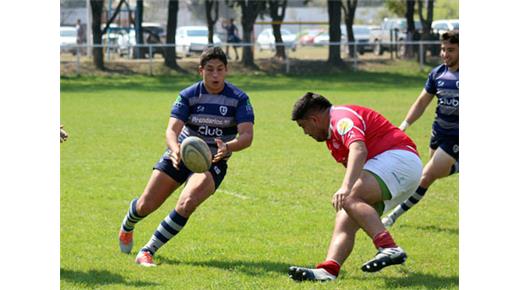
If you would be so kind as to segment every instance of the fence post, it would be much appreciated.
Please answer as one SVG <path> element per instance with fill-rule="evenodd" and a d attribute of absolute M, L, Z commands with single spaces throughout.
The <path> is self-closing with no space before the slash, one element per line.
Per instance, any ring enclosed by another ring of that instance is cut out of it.
<path fill-rule="evenodd" d="M 358 62 L 357 45 L 357 41 L 354 41 L 354 69 L 356 72 L 358 69 Z"/>
<path fill-rule="evenodd" d="M 80 48 L 78 44 L 76 47 L 76 66 L 77 76 L 81 75 L 80 74 Z"/>
<path fill-rule="evenodd" d="M 420 69 L 421 71 L 423 70 L 424 56 L 424 52 L 423 54 L 424 49 L 423 46 L 423 42 L 421 41 L 419 42 L 420 48 L 419 50 L 420 56 L 419 55 L 420 61 Z"/>
<path fill-rule="evenodd" d="M 284 47 L 286 58 L 286 73 L 288 74 L 290 71 L 290 66 L 289 53 L 290 49 L 287 49 L 287 47 L 284 43 Z"/>
<path fill-rule="evenodd" d="M 388 45 L 390 54 L 390 59 L 393 60 L 394 43 L 394 31 L 393 29 L 389 31 L 390 35 L 390 44 Z"/>
<path fill-rule="evenodd" d="M 152 65 L 153 67 L 152 58 L 153 58 L 152 55 L 152 48 L 151 44 L 148 45 L 149 53 L 149 75 L 153 75 L 153 70 Z"/>

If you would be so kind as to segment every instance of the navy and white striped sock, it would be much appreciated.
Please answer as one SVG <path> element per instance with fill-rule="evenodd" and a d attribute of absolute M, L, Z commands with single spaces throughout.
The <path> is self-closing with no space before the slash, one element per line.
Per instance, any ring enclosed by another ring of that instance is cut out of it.
<path fill-rule="evenodd" d="M 388 216 L 389 217 L 394 221 L 405 212 L 407 211 L 421 200 L 424 196 L 428 188 L 424 188 L 420 186 L 419 186 L 415 192 L 406 200 L 395 208 Z"/>
<path fill-rule="evenodd" d="M 135 224 L 141 220 L 146 216 L 141 216 L 137 214 L 136 206 L 138 198 L 136 198 L 131 201 L 129 209 L 122 223 L 121 228 L 123 230 L 127 232 L 133 231 L 134 229 Z"/>
<path fill-rule="evenodd" d="M 167 216 L 164 219 L 157 228 L 155 232 L 152 236 L 148 242 L 140 251 L 148 251 L 153 255 L 158 249 L 166 243 L 177 234 L 181 231 L 185 224 L 187 223 L 188 219 L 182 216 L 174 210 Z"/>

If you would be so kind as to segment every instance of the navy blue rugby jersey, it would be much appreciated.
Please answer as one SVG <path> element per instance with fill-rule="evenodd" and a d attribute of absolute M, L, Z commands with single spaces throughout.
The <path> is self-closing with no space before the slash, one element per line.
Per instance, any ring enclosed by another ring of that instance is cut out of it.
<path fill-rule="evenodd" d="M 435 120 L 433 124 L 433 129 L 441 134 L 455 136 L 459 136 L 459 71 L 453 72 L 449 71 L 447 66 L 444 64 L 433 69 L 429 75 L 425 85 L 425 90 L 432 95 L 436 95 L 438 99 Z"/>
<path fill-rule="evenodd" d="M 238 132 L 237 125 L 241 123 L 248 122 L 254 123 L 254 112 L 248 96 L 241 90 L 226 81 L 222 92 L 216 95 L 208 93 L 201 80 L 193 85 L 181 91 L 174 104 L 171 111 L 171 116 L 181 120 L 185 123 L 178 140 L 180 144 L 187 136 L 196 136 L 202 138 L 209 146 L 213 155 L 217 153 L 217 146 L 214 138 L 221 138 L 225 143 L 235 138 Z M 230 152 L 225 158 L 231 156 Z"/>

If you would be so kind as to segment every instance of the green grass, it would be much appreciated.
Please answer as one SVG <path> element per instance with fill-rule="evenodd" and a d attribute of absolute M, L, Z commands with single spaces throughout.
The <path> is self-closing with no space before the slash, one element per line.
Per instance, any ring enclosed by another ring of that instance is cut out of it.
<path fill-rule="evenodd" d="M 61 121 L 70 134 L 69 140 L 61 146 L 61 288 L 66 289 L 255 289 L 261 288 L 276 289 L 451 289 L 458 288 L 458 176 L 446 178 L 434 184 L 421 204 L 403 216 L 391 230 L 395 239 L 410 255 L 405 266 L 389 267 L 378 273 L 366 274 L 359 269 L 362 263 L 374 255 L 373 245 L 363 232 L 359 232 L 354 251 L 342 268 L 339 280 L 329 284 L 295 283 L 286 276 L 289 265 L 313 265 L 322 261 L 326 254 L 335 214 L 329 200 L 343 178 L 343 169 L 330 157 L 325 145 L 303 135 L 301 129 L 289 120 L 293 101 L 309 90 L 321 93 L 337 104 L 352 103 L 371 107 L 382 113 L 395 124 L 399 124 L 422 87 L 427 74 L 406 66 L 394 68 L 381 68 L 368 71 L 312 76 L 230 75 L 229 80 L 246 91 L 251 98 L 256 117 L 254 142 L 250 149 L 234 154 L 229 163 L 228 173 L 218 192 L 197 210 L 181 233 L 160 250 L 157 255 L 158 267 L 150 269 L 139 267 L 133 262 L 136 252 L 150 237 L 158 224 L 175 205 L 179 192 L 174 192 L 162 207 L 137 225 L 134 250 L 130 256 L 119 253 L 117 233 L 130 200 L 141 193 L 151 173 L 151 168 L 161 155 L 165 146 L 164 132 L 169 116 L 170 107 L 179 91 L 199 78 L 195 75 L 160 77 L 138 76 L 63 78 L 61 82 Z M 421 119 L 408 131 L 417 144 L 424 163 L 427 159 L 429 132 L 434 110 L 433 104 Z M 228 193 L 237 193 L 247 198 L 238 198 Z"/>

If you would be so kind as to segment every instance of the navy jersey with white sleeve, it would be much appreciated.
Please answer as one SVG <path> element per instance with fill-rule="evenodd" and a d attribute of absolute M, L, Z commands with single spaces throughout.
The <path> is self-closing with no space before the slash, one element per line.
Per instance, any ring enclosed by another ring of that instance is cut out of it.
<path fill-rule="evenodd" d="M 459 71 L 451 72 L 445 64 L 443 64 L 433 69 L 429 75 L 425 85 L 425 90 L 432 95 L 436 95 L 438 99 L 435 120 L 433 124 L 433 130 L 443 135 L 455 136 L 459 136 Z"/>
<path fill-rule="evenodd" d="M 193 85 L 181 91 L 174 104 L 171 111 L 171 117 L 177 118 L 185 123 L 178 140 L 180 144 L 187 136 L 196 136 L 204 140 L 210 148 L 213 155 L 217 153 L 217 146 L 214 139 L 219 138 L 226 142 L 233 140 L 237 134 L 237 125 L 241 123 L 248 122 L 254 123 L 254 112 L 248 96 L 243 91 L 226 81 L 224 87 L 223 91 L 218 94 L 212 94 L 207 91 L 203 85 L 203 81 L 199 81 Z M 227 159 L 232 154 L 230 153 L 223 158 Z"/>

